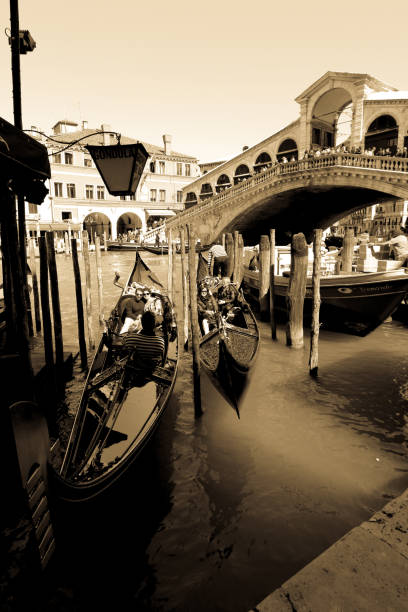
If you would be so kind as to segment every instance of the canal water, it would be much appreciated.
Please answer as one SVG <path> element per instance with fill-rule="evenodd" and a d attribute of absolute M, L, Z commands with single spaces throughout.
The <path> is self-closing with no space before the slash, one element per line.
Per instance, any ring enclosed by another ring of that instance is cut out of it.
<path fill-rule="evenodd" d="M 278 340 L 272 343 L 268 324 L 260 323 L 262 339 L 259 355 L 238 417 L 203 373 L 202 380 L 203 417 L 195 421 L 192 399 L 191 358 L 184 355 L 171 402 L 153 443 L 129 479 L 104 499 L 87 504 L 56 507 L 57 554 L 45 575 L 39 605 L 40 610 L 86 611 L 102 606 L 117 610 L 206 611 L 245 612 L 333 543 L 408 487 L 407 441 L 408 437 L 408 328 L 390 320 L 364 339 L 322 330 L 319 345 L 319 378 L 308 376 L 309 339 L 307 333 L 304 351 L 286 348 L 284 327 L 278 328 Z M 74 346 L 76 334 L 75 297 L 71 260 L 60 254 L 58 262 L 65 343 Z M 121 291 L 111 284 L 116 269 L 124 280 L 132 267 L 135 253 L 103 252 L 104 309 L 107 314 Z M 68 385 L 67 402 L 72 415 L 84 380 L 77 368 L 75 379 Z M 166 282 L 167 258 L 142 254 L 149 266 Z M 92 289 L 97 307 L 96 286 Z M 95 331 L 100 330 L 95 316 Z"/>

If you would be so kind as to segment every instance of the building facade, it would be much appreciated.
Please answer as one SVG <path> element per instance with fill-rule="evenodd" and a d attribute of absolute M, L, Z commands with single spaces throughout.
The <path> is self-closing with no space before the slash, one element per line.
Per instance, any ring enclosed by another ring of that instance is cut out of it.
<path fill-rule="evenodd" d="M 110 126 L 103 123 L 99 129 L 90 129 L 84 121 L 80 129 L 77 123 L 62 119 L 53 128 L 52 138 L 38 137 L 49 149 L 51 168 L 51 178 L 48 185 L 49 193 L 43 204 L 38 207 L 28 204 L 27 209 L 27 228 L 32 233 L 47 229 L 61 231 L 69 227 L 73 229 L 87 229 L 92 239 L 97 235 L 105 235 L 115 241 L 118 235 L 137 230 L 143 233 L 154 223 L 174 215 L 185 208 L 182 199 L 183 189 L 201 174 L 196 158 L 172 151 L 172 139 L 170 135 L 163 135 L 163 146 L 160 147 L 143 142 L 149 156 L 137 190 L 134 196 L 124 196 L 116 197 L 109 194 L 87 150 L 84 145 L 109 145 L 117 143 L 117 139 Z M 131 144 L 139 141 L 121 135 L 121 144 Z M 72 142 L 78 143 L 67 147 Z"/>

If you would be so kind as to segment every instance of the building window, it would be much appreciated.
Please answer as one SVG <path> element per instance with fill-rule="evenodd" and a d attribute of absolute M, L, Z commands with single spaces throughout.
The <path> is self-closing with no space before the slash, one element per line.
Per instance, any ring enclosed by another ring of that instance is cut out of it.
<path fill-rule="evenodd" d="M 55 153 L 54 155 L 53 153 L 54 163 L 61 163 L 61 154 L 59 153 Z"/>
<path fill-rule="evenodd" d="M 28 203 L 28 213 L 31 214 L 37 214 L 38 210 L 38 206 L 36 204 Z"/>
<path fill-rule="evenodd" d="M 185 164 L 185 176 L 191 176 L 191 168 L 190 164 Z"/>
<path fill-rule="evenodd" d="M 54 193 L 55 197 L 62 197 L 63 195 L 62 183 L 58 182 L 55 182 L 54 185 Z"/>
<path fill-rule="evenodd" d="M 160 192 L 160 202 L 165 202 L 166 191 L 161 189 Z"/>
<path fill-rule="evenodd" d="M 97 186 L 97 199 L 100 200 L 104 200 L 105 198 L 105 191 L 104 186 Z"/>
<path fill-rule="evenodd" d="M 67 153 L 64 154 L 65 164 L 72 165 L 73 163 L 73 157 L 72 153 L 65 152 Z"/>
<path fill-rule="evenodd" d="M 180 176 L 182 175 L 182 163 L 178 162 L 177 163 L 177 175 Z"/>
<path fill-rule="evenodd" d="M 159 161 L 159 173 L 161 174 L 165 174 L 165 162 L 163 161 Z"/>
<path fill-rule="evenodd" d="M 129 200 L 136 200 L 136 195 L 134 194 L 132 194 L 129 196 Z"/>
<path fill-rule="evenodd" d="M 122 196 L 124 195 L 120 196 L 120 200 L 126 201 L 126 196 Z"/>
<path fill-rule="evenodd" d="M 93 185 L 86 185 L 86 199 L 93 199 L 94 197 L 94 190 Z"/>
<path fill-rule="evenodd" d="M 92 167 L 92 162 L 91 158 L 85 157 L 84 158 L 84 166 L 87 167 Z"/>
<path fill-rule="evenodd" d="M 317 128 L 313 128 L 312 131 L 312 144 L 315 144 L 320 145 L 321 131 L 321 130 Z"/>
<path fill-rule="evenodd" d="M 157 190 L 155 189 L 151 189 L 150 192 L 150 201 L 152 202 L 156 202 L 157 196 Z"/>
<path fill-rule="evenodd" d="M 63 221 L 70 220 L 72 220 L 72 212 L 68 211 L 62 211 L 61 217 Z"/>
<path fill-rule="evenodd" d="M 75 184 L 67 184 L 67 197 L 70 198 L 75 198 L 76 196 L 76 189 Z"/>
<path fill-rule="evenodd" d="M 177 191 L 176 198 L 177 196 L 177 202 L 180 203 L 182 202 L 182 198 L 183 192 L 181 191 Z"/>
<path fill-rule="evenodd" d="M 155 163 L 153 160 L 151 163 L 150 161 L 150 171 L 151 173 L 155 173 L 156 172 L 156 168 Z"/>

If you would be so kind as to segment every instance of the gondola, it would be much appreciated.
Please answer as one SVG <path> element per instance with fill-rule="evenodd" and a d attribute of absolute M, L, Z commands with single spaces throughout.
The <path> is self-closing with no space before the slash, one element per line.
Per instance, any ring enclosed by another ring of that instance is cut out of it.
<path fill-rule="evenodd" d="M 171 304 L 164 295 L 161 283 L 144 262 L 137 252 L 135 265 L 108 322 L 89 371 L 62 463 L 58 473 L 54 474 L 54 483 L 56 494 L 59 498 L 72 502 L 83 501 L 93 498 L 107 489 L 127 472 L 151 439 L 166 409 L 176 379 L 178 360 L 176 325 Z M 148 287 L 162 297 L 165 308 L 164 312 L 163 331 L 166 347 L 165 357 L 162 364 L 147 375 L 141 375 L 136 363 L 131 356 L 125 356 L 122 350 L 123 338 L 119 333 L 123 323 L 125 301 L 129 299 L 129 288 L 133 282 Z"/>
<path fill-rule="evenodd" d="M 227 400 L 235 409 L 239 417 L 239 407 L 240 399 L 247 385 L 249 372 L 256 359 L 259 346 L 259 329 L 255 317 L 240 288 L 238 288 L 236 301 L 234 303 L 234 317 L 231 322 L 219 311 L 216 317 L 216 327 L 205 334 L 201 329 L 202 335 L 200 342 L 200 359 L 203 366 L 216 386 Z M 205 284 L 215 293 L 219 290 L 221 282 L 218 277 L 208 276 L 208 269 L 206 260 L 200 252 L 197 276 L 198 286 Z"/>

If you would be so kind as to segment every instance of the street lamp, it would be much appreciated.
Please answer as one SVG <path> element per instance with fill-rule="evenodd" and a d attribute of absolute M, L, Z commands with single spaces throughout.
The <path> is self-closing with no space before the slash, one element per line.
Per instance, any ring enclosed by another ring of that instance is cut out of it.
<path fill-rule="evenodd" d="M 109 193 L 114 196 L 122 196 L 135 194 L 139 182 L 149 155 L 142 143 L 122 145 L 121 144 L 104 146 L 88 145 L 85 146 L 92 158 L 98 170 Z"/>

